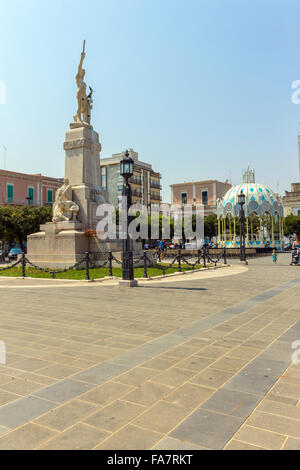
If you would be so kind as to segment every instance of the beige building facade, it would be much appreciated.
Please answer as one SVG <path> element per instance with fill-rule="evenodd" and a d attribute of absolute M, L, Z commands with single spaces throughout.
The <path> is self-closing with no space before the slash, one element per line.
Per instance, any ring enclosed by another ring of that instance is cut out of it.
<path fill-rule="evenodd" d="M 152 169 L 152 165 L 141 161 L 138 158 L 138 153 L 131 149 L 128 150 L 130 156 L 134 162 L 134 172 L 129 181 L 131 185 L 132 193 L 132 203 L 140 203 L 149 208 L 152 204 L 160 204 L 161 200 L 161 174 Z M 123 179 L 120 173 L 120 161 L 125 157 L 125 151 L 120 153 L 114 154 L 109 158 L 102 158 L 100 163 L 101 169 L 101 182 L 102 188 L 106 191 L 110 203 L 117 206 L 122 196 L 123 183 Z"/>
<path fill-rule="evenodd" d="M 298 183 L 292 183 L 291 186 L 291 191 L 285 191 L 285 195 L 283 198 L 283 204 L 284 216 L 286 216 L 292 214 L 298 216 L 300 216 L 300 182 Z"/>
<path fill-rule="evenodd" d="M 285 195 L 283 198 L 283 204 L 284 216 L 290 215 L 290 214 L 298 216 L 300 216 L 300 133 L 299 131 L 298 138 L 298 150 L 299 178 L 299 182 L 293 183 L 291 185 L 291 191 L 285 191 Z"/>
<path fill-rule="evenodd" d="M 231 184 L 227 182 L 222 182 L 215 180 L 202 180 L 204 181 L 187 182 L 170 185 L 171 189 L 171 198 L 172 204 L 179 204 L 183 205 L 190 204 L 204 204 L 204 215 L 206 216 L 213 213 L 216 213 L 217 207 L 217 199 L 221 199 L 230 188 Z"/>

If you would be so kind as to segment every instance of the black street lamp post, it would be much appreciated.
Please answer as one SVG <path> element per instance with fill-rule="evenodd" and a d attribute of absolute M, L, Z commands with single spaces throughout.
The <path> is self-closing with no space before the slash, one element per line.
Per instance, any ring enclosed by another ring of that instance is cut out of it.
<path fill-rule="evenodd" d="M 132 248 L 132 242 L 129 236 L 128 231 L 128 225 L 129 219 L 128 214 L 132 201 L 132 197 L 131 186 L 129 182 L 129 178 L 133 175 L 133 167 L 134 163 L 129 154 L 127 149 L 124 157 L 120 162 L 120 173 L 124 180 L 122 195 L 125 200 L 125 208 L 123 206 L 123 212 L 125 210 L 125 214 L 123 214 L 122 217 L 125 215 L 125 220 L 123 219 L 123 227 L 125 222 L 126 231 L 125 234 L 125 238 L 123 238 L 123 245 L 122 268 L 122 279 L 126 281 L 133 281 L 134 279 L 133 257 Z"/>
<path fill-rule="evenodd" d="M 240 226 L 240 261 L 246 262 L 247 263 L 246 259 L 245 240 L 245 216 L 244 207 L 243 207 L 245 203 L 245 195 L 241 190 L 241 192 L 238 196 L 238 202 L 240 206 L 239 218 Z"/>

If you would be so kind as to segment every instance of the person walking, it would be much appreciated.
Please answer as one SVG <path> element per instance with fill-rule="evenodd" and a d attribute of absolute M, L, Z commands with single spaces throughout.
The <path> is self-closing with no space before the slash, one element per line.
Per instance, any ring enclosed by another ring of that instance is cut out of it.
<path fill-rule="evenodd" d="M 292 245 L 292 257 L 293 255 L 296 262 L 296 263 L 300 264 L 300 235 L 297 235 L 295 240 Z"/>
<path fill-rule="evenodd" d="M 272 256 L 273 264 L 275 264 L 277 263 L 277 253 L 275 249 L 274 249 L 272 253 L 274 254 Z"/>
<path fill-rule="evenodd" d="M 161 240 L 159 244 L 160 255 L 161 259 L 164 259 L 164 253 L 165 245 L 163 240 Z"/>

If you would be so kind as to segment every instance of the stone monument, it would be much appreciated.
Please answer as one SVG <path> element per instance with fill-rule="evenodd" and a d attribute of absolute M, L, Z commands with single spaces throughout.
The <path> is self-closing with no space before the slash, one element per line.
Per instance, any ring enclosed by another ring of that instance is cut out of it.
<path fill-rule="evenodd" d="M 41 225 L 40 232 L 28 236 L 28 258 L 40 266 L 46 266 L 53 269 L 58 269 L 70 266 L 80 260 L 84 252 L 89 251 L 94 262 L 100 261 L 107 256 L 108 251 L 121 251 L 121 241 L 113 240 L 106 242 L 98 240 L 95 233 L 96 227 L 99 220 L 96 215 L 98 205 L 107 201 L 107 195 L 101 186 L 100 163 L 100 156 L 101 146 L 98 133 L 94 131 L 91 125 L 92 96 L 93 91 L 90 86 L 90 94 L 86 94 L 86 85 L 84 81 L 85 71 L 83 67 L 83 63 L 85 56 L 85 40 L 76 76 L 77 92 L 77 111 L 67 132 L 64 144 L 65 156 L 65 178 L 62 187 L 57 190 L 53 210 L 53 218 L 52 222 Z"/>

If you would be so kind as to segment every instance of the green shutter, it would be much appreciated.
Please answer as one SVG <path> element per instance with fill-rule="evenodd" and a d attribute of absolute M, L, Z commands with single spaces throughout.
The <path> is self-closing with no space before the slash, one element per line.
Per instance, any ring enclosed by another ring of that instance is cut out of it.
<path fill-rule="evenodd" d="M 31 204 L 33 204 L 34 200 L 34 189 L 30 187 L 28 189 L 28 197 L 31 198 L 29 202 Z"/>
<path fill-rule="evenodd" d="M 51 190 L 47 190 L 47 203 L 53 203 L 53 191 Z"/>
<path fill-rule="evenodd" d="M 7 185 L 7 201 L 9 202 L 13 202 L 13 185 L 9 185 L 11 184 Z"/>

